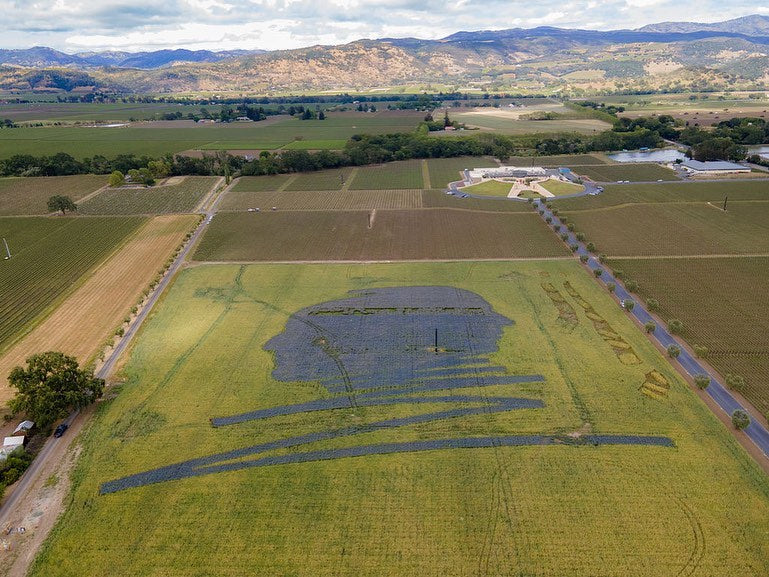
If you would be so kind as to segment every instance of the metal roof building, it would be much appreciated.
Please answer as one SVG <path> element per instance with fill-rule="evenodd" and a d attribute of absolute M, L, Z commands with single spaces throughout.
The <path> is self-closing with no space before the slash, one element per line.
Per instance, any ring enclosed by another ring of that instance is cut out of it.
<path fill-rule="evenodd" d="M 699 173 L 725 173 L 746 172 L 750 172 L 751 169 L 740 164 L 726 161 L 715 161 L 703 162 L 695 160 L 685 160 L 682 164 L 683 167 L 692 172 Z"/>

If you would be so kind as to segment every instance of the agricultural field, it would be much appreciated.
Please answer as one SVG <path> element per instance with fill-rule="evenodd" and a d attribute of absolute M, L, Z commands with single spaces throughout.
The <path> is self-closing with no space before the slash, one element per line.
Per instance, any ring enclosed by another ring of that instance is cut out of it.
<path fill-rule="evenodd" d="M 727 196 L 730 201 L 769 200 L 769 188 L 766 182 L 746 182 L 732 181 L 728 182 L 689 182 L 616 185 L 607 185 L 601 195 L 559 200 L 557 206 L 560 210 L 569 211 L 592 210 L 630 204 L 684 203 L 705 203 L 710 202 L 721 205 Z"/>
<path fill-rule="evenodd" d="M 354 176 L 349 186 L 350 190 L 375 190 L 398 189 L 421 189 L 425 188 L 423 180 L 423 160 L 407 160 L 380 165 L 362 166 L 357 168 Z"/>
<path fill-rule="evenodd" d="M 598 182 L 614 182 L 620 180 L 627 180 L 635 182 L 651 182 L 659 180 L 668 181 L 680 180 L 673 170 L 658 164 L 650 163 L 633 164 L 628 162 L 611 165 L 569 166 L 574 173 Z"/>
<path fill-rule="evenodd" d="M 106 177 L 98 175 L 79 175 L 77 176 L 48 177 L 0 178 L 0 216 L 31 215 L 48 214 L 47 201 L 52 195 L 63 195 L 68 196 L 76 202 L 107 184 Z"/>
<path fill-rule="evenodd" d="M 427 210 L 334 211 L 235 213 L 220 213 L 213 220 L 194 255 L 193 260 L 207 261 L 399 260 L 501 258 L 567 256 L 567 249 L 536 214 L 511 214 L 433 209 Z"/>
<path fill-rule="evenodd" d="M 349 167 L 344 168 L 318 171 L 316 172 L 298 173 L 291 176 L 289 181 L 279 190 L 296 191 L 333 191 L 342 189 L 345 185 L 349 185 L 350 180 L 356 169 Z"/>
<path fill-rule="evenodd" d="M 85 218 L 8 217 L 0 219 L 0 236 L 6 238 L 11 250 L 12 259 L 0 260 L 0 293 L 3 297 L 0 307 L 0 351 L 8 346 L 13 340 L 30 327 L 31 323 L 52 306 L 72 287 L 78 284 L 86 273 L 103 260 L 125 241 L 146 220 L 140 217 L 110 218 L 105 217 Z"/>
<path fill-rule="evenodd" d="M 193 105 L 183 105 L 164 103 L 70 103 L 48 102 L 34 102 L 22 104 L 9 103 L 0 105 L 0 118 L 9 118 L 17 124 L 35 122 L 65 122 L 69 123 L 82 122 L 119 122 L 134 119 L 142 120 L 151 119 L 164 114 L 180 112 L 185 116 L 189 113 L 198 114 L 201 107 Z M 210 105 L 205 107 L 211 112 L 219 111 L 219 105 Z"/>
<path fill-rule="evenodd" d="M 84 363 L 93 359 L 102 345 L 120 325 L 140 296 L 164 265 L 166 260 L 181 243 L 185 234 L 193 228 L 199 217 L 191 215 L 174 215 L 157 217 L 147 221 L 115 254 L 100 265 L 45 318 L 16 343 L 0 355 L 0 402 L 4 403 L 12 396 L 5 379 L 14 366 L 21 365 L 28 356 L 41 351 L 56 350 L 74 356 Z"/>
<path fill-rule="evenodd" d="M 78 207 L 78 213 L 89 215 L 163 214 L 170 213 L 191 213 L 221 178 L 217 177 L 186 176 L 178 177 L 181 181 L 175 184 L 163 184 L 151 187 L 132 187 L 108 188 L 88 200 Z M 175 182 L 177 179 L 168 179 Z"/>
<path fill-rule="evenodd" d="M 222 199 L 219 205 L 219 211 L 241 211 L 252 209 L 268 210 L 274 207 L 279 210 L 360 210 L 422 208 L 422 190 L 368 190 L 360 191 L 354 190 L 344 191 L 248 192 L 231 190 Z"/>
<path fill-rule="evenodd" d="M 653 298 L 659 301 L 661 319 L 680 319 L 686 328 L 683 336 L 690 344 L 704 346 L 709 349 L 707 361 L 723 375 L 734 374 L 742 376 L 747 384 L 740 392 L 765 415 L 769 413 L 769 318 L 763 312 L 766 308 L 766 288 L 769 284 L 769 257 L 727 257 L 723 258 L 658 259 L 620 259 L 608 261 L 613 268 L 621 269 L 627 277 L 639 283 L 639 294 L 644 298 Z"/>
<path fill-rule="evenodd" d="M 191 150 L 273 150 L 300 141 L 305 146 L 315 141 L 309 148 L 322 148 L 318 143 L 333 140 L 345 140 L 355 134 L 377 134 L 413 131 L 423 116 L 419 113 L 403 113 L 384 111 L 375 113 L 330 113 L 324 121 L 305 121 L 289 116 L 271 117 L 265 121 L 221 124 L 197 124 L 192 121 L 154 122 L 131 123 L 127 126 L 105 127 L 63 126 L 27 127 L 0 131 L 0 159 L 16 154 L 48 155 L 64 152 L 78 158 L 100 155 L 111 157 L 126 153 L 154 156 Z"/>
<path fill-rule="evenodd" d="M 511 191 L 513 184 L 510 182 L 505 182 L 491 179 L 477 184 L 461 188 L 461 192 L 480 196 L 499 197 L 506 198 Z"/>
<path fill-rule="evenodd" d="M 612 128 L 609 123 L 593 118 L 589 118 L 584 114 L 566 107 L 562 103 L 552 102 L 517 108 L 478 108 L 464 112 L 449 112 L 451 119 L 464 123 L 471 127 L 511 135 L 516 135 L 540 133 L 560 133 L 571 132 L 585 134 L 591 134 L 604 131 Z M 533 120 L 527 117 L 531 115 L 548 115 L 549 113 L 557 116 L 550 120 Z"/>
<path fill-rule="evenodd" d="M 769 201 L 730 201 L 727 213 L 722 210 L 719 203 L 680 203 L 636 204 L 603 210 L 563 212 L 575 225 L 577 230 L 585 233 L 587 240 L 593 242 L 601 253 L 614 256 L 687 255 L 718 254 L 758 254 L 769 253 Z"/>
<path fill-rule="evenodd" d="M 250 176 L 240 177 L 231 189 L 232 192 L 265 192 L 282 190 L 284 185 L 290 180 L 295 178 L 295 175 L 283 174 L 278 175 L 256 176 Z"/>
<path fill-rule="evenodd" d="M 143 330 L 127 364 L 119 394 L 99 404 L 96 417 L 85 432 L 68 505 L 31 570 L 30 577 L 184 575 L 268 575 L 326 576 L 391 575 L 556 575 L 566 577 L 666 577 L 671 575 L 762 576 L 769 572 L 769 479 L 608 295 L 574 261 L 570 261 L 304 265 L 203 265 L 184 270 Z"/>
<path fill-rule="evenodd" d="M 569 167 L 580 165 L 613 164 L 606 156 L 599 154 L 577 154 L 575 155 L 533 156 L 522 156 L 512 157 L 505 159 L 504 164 L 510 166 L 539 166 L 547 168 Z"/>
<path fill-rule="evenodd" d="M 454 158 L 435 158 L 427 160 L 430 180 L 430 188 L 439 189 L 447 187 L 450 182 L 461 180 L 463 177 L 461 173 L 464 169 L 472 169 L 478 167 L 493 167 L 498 165 L 497 161 L 490 157 L 458 157 Z"/>
<path fill-rule="evenodd" d="M 533 212 L 533 207 L 529 204 L 524 202 L 508 201 L 503 198 L 474 198 L 472 197 L 464 198 L 454 195 L 447 195 L 444 191 L 426 190 L 422 192 L 422 206 L 425 208 L 448 208 L 475 211 L 529 213 Z"/>

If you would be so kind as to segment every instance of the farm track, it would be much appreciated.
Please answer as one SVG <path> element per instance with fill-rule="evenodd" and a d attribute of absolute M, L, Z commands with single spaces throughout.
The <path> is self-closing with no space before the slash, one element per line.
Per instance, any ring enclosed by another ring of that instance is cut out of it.
<path fill-rule="evenodd" d="M 0 359 L 0 401 L 5 402 L 11 397 L 11 390 L 7 387 L 6 376 L 11 368 L 21 363 L 30 354 L 44 350 L 59 350 L 77 357 L 83 362 L 91 358 L 127 314 L 131 306 L 137 302 L 142 291 L 162 267 L 169 255 L 180 242 L 196 218 L 191 216 L 163 216 L 151 220 L 145 225 L 115 254 L 94 271 L 86 281 L 60 304 L 51 315 L 44 320 L 20 341 L 10 348 Z"/>

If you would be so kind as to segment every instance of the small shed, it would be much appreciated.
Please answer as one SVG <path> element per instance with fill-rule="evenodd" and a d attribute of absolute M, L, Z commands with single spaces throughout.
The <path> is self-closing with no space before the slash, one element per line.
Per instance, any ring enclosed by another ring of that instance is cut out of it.
<path fill-rule="evenodd" d="M 30 420 L 23 421 L 17 426 L 11 436 L 26 436 L 34 427 L 35 423 Z"/>
<path fill-rule="evenodd" d="M 5 437 L 3 443 L 3 449 L 9 449 L 12 451 L 21 446 L 25 446 L 27 439 L 23 436 L 12 436 L 8 437 Z"/>

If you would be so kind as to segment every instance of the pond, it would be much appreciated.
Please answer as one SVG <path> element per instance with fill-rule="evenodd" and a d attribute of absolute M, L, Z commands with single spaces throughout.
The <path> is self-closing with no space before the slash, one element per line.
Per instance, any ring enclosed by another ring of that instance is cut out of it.
<path fill-rule="evenodd" d="M 769 146 L 758 146 L 754 147 L 748 147 L 748 155 L 757 154 L 765 158 L 769 158 Z"/>
<path fill-rule="evenodd" d="M 625 151 L 607 155 L 612 160 L 623 163 L 655 162 L 660 163 L 669 162 L 673 162 L 677 159 L 685 160 L 685 155 L 681 152 L 675 149 L 657 149 L 659 150 L 641 151 Z"/>

